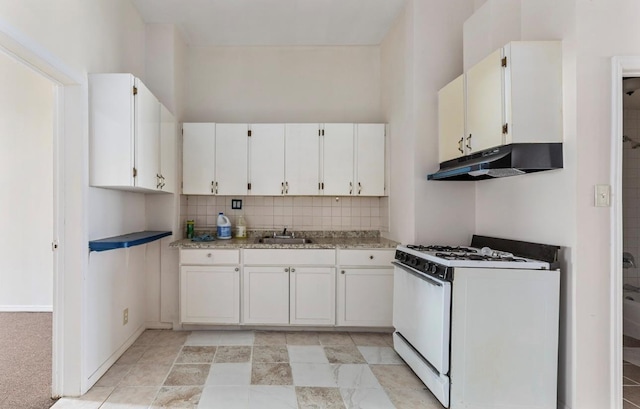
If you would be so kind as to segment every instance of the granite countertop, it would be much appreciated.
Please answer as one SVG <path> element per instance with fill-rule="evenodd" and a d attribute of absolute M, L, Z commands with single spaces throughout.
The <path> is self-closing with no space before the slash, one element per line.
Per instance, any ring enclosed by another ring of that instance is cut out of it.
<path fill-rule="evenodd" d="M 269 237 L 273 235 L 273 231 L 261 230 L 249 230 L 246 238 L 234 238 L 225 240 L 201 241 L 193 241 L 189 239 L 184 239 L 172 242 L 169 246 L 184 249 L 237 249 L 241 248 L 258 249 L 304 249 L 369 248 L 394 248 L 400 243 L 379 236 L 379 231 L 294 231 L 295 237 L 311 239 L 311 243 L 299 244 L 272 244 L 258 243 L 257 240 L 262 237 Z M 207 231 L 196 231 L 196 235 L 212 233 Z"/>

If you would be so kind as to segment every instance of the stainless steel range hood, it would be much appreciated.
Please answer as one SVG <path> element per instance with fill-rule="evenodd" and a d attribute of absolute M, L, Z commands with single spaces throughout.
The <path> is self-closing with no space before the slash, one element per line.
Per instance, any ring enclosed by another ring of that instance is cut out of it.
<path fill-rule="evenodd" d="M 558 169 L 563 167 L 562 143 L 518 143 L 492 148 L 466 156 L 441 163 L 439 172 L 428 175 L 428 180 L 479 180 L 511 176 L 554 169 Z"/>

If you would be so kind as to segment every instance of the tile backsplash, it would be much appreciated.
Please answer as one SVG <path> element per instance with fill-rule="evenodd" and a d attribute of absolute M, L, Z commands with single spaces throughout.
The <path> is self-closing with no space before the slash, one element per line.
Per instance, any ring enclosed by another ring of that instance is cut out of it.
<path fill-rule="evenodd" d="M 196 229 L 211 227 L 215 228 L 218 212 L 224 212 L 234 227 L 237 216 L 244 215 L 248 229 L 282 230 L 285 226 L 290 230 L 373 230 L 388 231 L 388 199 L 384 197 L 344 197 L 298 196 L 294 197 L 280 196 L 206 196 L 185 195 L 181 196 L 181 225 L 185 226 L 186 220 L 195 220 Z M 231 209 L 232 199 L 242 199 L 242 210 Z"/>
<path fill-rule="evenodd" d="M 635 142 L 630 141 L 623 143 L 623 247 L 625 252 L 629 252 L 635 257 L 637 266 L 640 267 L 640 147 L 634 148 Z M 640 110 L 625 109 L 623 113 L 623 134 L 637 142 L 640 142 Z M 628 268 L 623 270 L 624 283 L 640 287 L 640 268 Z"/>

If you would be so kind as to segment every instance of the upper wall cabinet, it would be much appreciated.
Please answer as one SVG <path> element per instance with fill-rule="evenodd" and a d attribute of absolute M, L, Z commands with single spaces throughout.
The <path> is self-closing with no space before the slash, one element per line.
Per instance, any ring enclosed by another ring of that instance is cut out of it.
<path fill-rule="evenodd" d="M 160 121 L 160 171 L 158 175 L 159 182 L 157 187 L 165 192 L 176 193 L 176 158 L 177 130 L 175 118 L 171 112 L 161 104 Z"/>
<path fill-rule="evenodd" d="M 244 124 L 185 123 L 183 123 L 183 194 L 214 195 L 247 195 L 247 188 L 248 126 Z"/>
<path fill-rule="evenodd" d="M 438 108 L 439 140 L 439 162 L 444 162 L 464 155 L 465 124 L 464 97 L 464 75 L 461 75 L 438 92 Z"/>
<path fill-rule="evenodd" d="M 175 180 L 175 152 L 175 126 L 171 137 L 171 125 L 161 125 L 161 104 L 141 81 L 130 74 L 91 74 L 89 78 L 90 128 L 90 186 L 147 192 L 167 191 L 167 180 Z M 165 114 L 166 123 L 174 121 Z M 165 134 L 161 141 L 161 127 Z M 163 148 L 168 151 L 163 154 Z M 165 147 L 164 144 L 174 145 Z"/>

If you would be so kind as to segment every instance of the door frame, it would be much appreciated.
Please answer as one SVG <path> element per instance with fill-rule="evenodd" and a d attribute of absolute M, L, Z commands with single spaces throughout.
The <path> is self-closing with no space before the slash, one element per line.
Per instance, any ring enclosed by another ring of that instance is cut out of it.
<path fill-rule="evenodd" d="M 623 408 L 623 378 L 622 374 L 623 356 L 623 312 L 622 305 L 623 271 L 622 266 L 623 240 L 623 208 L 622 203 L 623 153 L 623 92 L 622 85 L 623 77 L 640 77 L 640 56 L 617 56 L 612 58 L 611 95 L 612 99 L 611 124 L 612 146 L 611 153 L 611 182 L 614 192 L 611 211 L 611 239 L 610 271 L 614 272 L 610 275 L 611 283 L 610 340 L 611 344 L 610 353 L 610 365 L 611 375 L 610 379 L 611 401 L 611 408 Z"/>
<path fill-rule="evenodd" d="M 86 235 L 84 224 L 78 225 L 78 216 L 72 211 L 78 207 L 76 200 L 77 194 L 67 195 L 67 188 L 72 180 L 72 173 L 64 170 L 69 166 L 64 159 L 70 156 L 65 153 L 69 147 L 65 142 L 75 140 L 82 129 L 83 117 L 79 111 L 86 103 L 81 100 L 87 94 L 81 90 L 86 87 L 86 75 L 81 75 L 67 66 L 47 50 L 4 20 L 0 19 L 0 51 L 51 81 L 55 90 L 51 100 L 54 106 L 53 147 L 53 233 L 52 242 L 57 242 L 58 246 L 53 252 L 52 370 L 52 397 L 81 395 L 81 342 L 76 335 L 80 333 L 81 325 L 78 312 L 69 315 L 75 309 L 80 310 L 79 303 L 82 297 L 81 291 L 82 263 L 64 262 L 78 257 L 78 250 L 67 240 L 68 232 L 76 232 L 80 228 L 80 238 Z M 71 195 L 74 203 L 70 205 L 68 201 Z M 76 233 L 74 238 L 73 242 L 78 242 Z M 72 291 L 79 287 L 79 292 Z"/>

